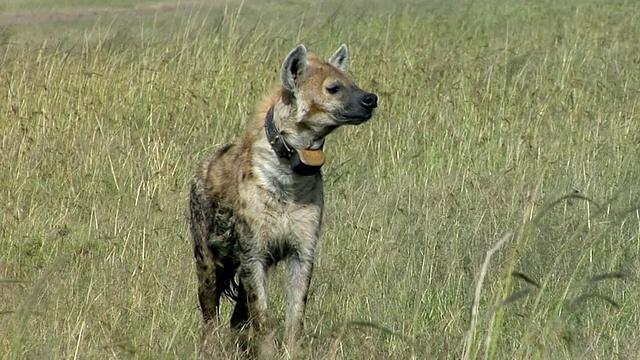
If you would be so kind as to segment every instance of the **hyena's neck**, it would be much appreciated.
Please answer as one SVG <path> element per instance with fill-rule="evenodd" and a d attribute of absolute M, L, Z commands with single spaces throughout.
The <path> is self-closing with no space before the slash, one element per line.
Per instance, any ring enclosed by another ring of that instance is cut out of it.
<path fill-rule="evenodd" d="M 289 201 L 307 197 L 309 193 L 322 187 L 322 178 L 319 173 L 311 176 L 301 176 L 293 169 L 289 160 L 278 154 L 269 140 L 266 129 L 266 121 L 271 108 L 271 120 L 276 128 L 277 133 L 281 135 L 290 149 L 308 149 L 316 146 L 321 147 L 322 143 L 316 144 L 312 132 L 305 128 L 296 126 L 295 117 L 295 108 L 279 101 L 268 103 L 263 103 L 262 111 L 258 112 L 259 130 L 258 140 L 252 136 L 251 142 L 253 170 L 257 176 L 262 187 L 267 190 L 276 198 Z"/>
<path fill-rule="evenodd" d="M 324 145 L 324 137 L 329 133 L 320 128 L 314 128 L 308 124 L 304 117 L 300 120 L 300 111 L 295 104 L 286 104 L 282 101 L 277 101 L 273 106 L 274 123 L 279 132 L 286 142 L 289 145 L 296 149 L 310 149 L 314 150 L 319 149 Z"/>

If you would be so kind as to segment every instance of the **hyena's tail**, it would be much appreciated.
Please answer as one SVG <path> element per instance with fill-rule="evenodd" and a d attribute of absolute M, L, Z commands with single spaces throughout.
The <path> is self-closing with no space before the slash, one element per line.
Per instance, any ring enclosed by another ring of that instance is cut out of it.
<path fill-rule="evenodd" d="M 202 180 L 197 175 L 191 182 L 189 197 L 190 221 L 190 228 L 199 286 L 199 295 L 201 303 L 211 296 L 216 297 L 223 295 L 235 301 L 238 301 L 238 284 L 235 278 L 236 262 L 229 256 L 227 246 L 211 242 L 211 235 L 220 231 L 216 223 L 216 205 L 206 199 Z"/>
<path fill-rule="evenodd" d="M 203 188 L 201 180 L 197 176 L 192 179 L 190 188 L 189 199 L 190 223 L 190 229 L 192 242 L 196 263 L 200 262 L 205 259 L 205 252 L 208 242 L 209 232 L 211 225 L 212 209 L 205 203 L 207 203 L 203 193 Z"/>

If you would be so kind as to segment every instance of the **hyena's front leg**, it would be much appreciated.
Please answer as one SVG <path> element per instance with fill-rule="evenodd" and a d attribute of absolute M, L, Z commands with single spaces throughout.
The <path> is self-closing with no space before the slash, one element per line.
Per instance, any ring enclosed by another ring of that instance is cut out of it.
<path fill-rule="evenodd" d="M 285 345 L 287 350 L 291 355 L 297 352 L 299 343 L 298 342 L 303 326 L 303 321 L 307 300 L 308 293 L 313 269 L 313 256 L 291 256 L 287 261 L 287 307 L 286 314 Z"/>
<path fill-rule="evenodd" d="M 251 326 L 252 324 L 255 339 L 253 343 L 257 346 L 251 350 L 256 353 L 258 359 L 273 359 L 275 356 L 275 347 L 273 341 L 273 330 L 268 328 L 268 298 L 266 289 L 267 271 L 265 263 L 250 257 L 242 261 L 238 273 L 239 279 L 246 295 L 247 305 L 249 312 Z"/>

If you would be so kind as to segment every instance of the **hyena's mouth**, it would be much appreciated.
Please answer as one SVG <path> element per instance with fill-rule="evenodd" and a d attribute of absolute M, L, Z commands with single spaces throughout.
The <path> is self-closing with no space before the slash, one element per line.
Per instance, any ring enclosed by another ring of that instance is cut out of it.
<path fill-rule="evenodd" d="M 363 123 L 371 119 L 373 115 L 373 110 L 370 111 L 365 113 L 348 114 L 350 113 L 345 114 L 341 114 L 338 121 L 341 123 L 346 124 L 353 124 L 355 125 Z"/>

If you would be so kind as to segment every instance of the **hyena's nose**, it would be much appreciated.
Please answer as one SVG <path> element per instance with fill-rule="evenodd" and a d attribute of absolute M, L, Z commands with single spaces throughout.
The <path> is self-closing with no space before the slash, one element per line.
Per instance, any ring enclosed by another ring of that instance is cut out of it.
<path fill-rule="evenodd" d="M 366 93 L 361 99 L 361 105 L 366 108 L 370 110 L 376 108 L 377 106 L 377 101 L 378 99 L 376 95 L 372 93 Z"/>

